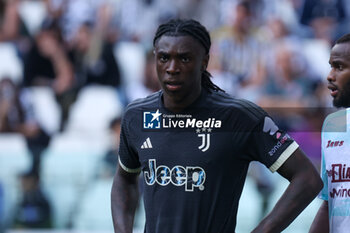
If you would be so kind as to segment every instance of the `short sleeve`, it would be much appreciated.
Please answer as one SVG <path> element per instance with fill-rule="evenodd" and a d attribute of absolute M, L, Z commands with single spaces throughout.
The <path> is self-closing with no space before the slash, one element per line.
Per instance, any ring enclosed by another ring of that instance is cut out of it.
<path fill-rule="evenodd" d="M 120 166 L 126 171 L 130 173 L 137 173 L 141 171 L 141 164 L 140 164 L 137 152 L 133 147 L 132 144 L 133 136 L 132 138 L 130 130 L 131 132 L 129 121 L 130 123 L 130 119 L 127 118 L 131 116 L 127 114 L 126 114 L 124 118 L 123 118 L 121 130 L 120 140 L 119 153 L 119 158 L 118 158 Z"/>
<path fill-rule="evenodd" d="M 277 171 L 281 166 L 294 152 L 299 146 L 287 133 L 279 129 L 273 120 L 266 114 L 259 122 L 249 137 L 246 144 L 246 148 L 249 159 L 258 161 L 262 163 L 267 167 L 273 172 Z"/>
<path fill-rule="evenodd" d="M 328 201 L 328 177 L 326 167 L 325 161 L 323 153 L 322 152 L 321 169 L 321 177 L 324 185 L 321 191 L 318 196 L 319 198 L 323 200 Z"/>

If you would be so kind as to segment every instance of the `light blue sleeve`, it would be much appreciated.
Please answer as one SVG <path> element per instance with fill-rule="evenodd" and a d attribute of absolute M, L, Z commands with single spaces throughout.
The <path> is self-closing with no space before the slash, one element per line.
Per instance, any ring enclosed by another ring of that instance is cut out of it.
<path fill-rule="evenodd" d="M 323 151 L 322 149 L 322 153 L 321 170 L 321 178 L 323 182 L 324 185 L 323 188 L 319 194 L 318 197 L 323 200 L 328 201 L 328 177 L 326 167 Z"/>

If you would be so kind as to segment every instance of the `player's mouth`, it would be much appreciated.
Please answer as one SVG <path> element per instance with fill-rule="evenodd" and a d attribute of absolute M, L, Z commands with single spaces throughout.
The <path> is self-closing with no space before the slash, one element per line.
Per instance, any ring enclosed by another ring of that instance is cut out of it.
<path fill-rule="evenodd" d="M 178 82 L 165 82 L 165 84 L 166 88 L 170 91 L 177 91 L 181 89 L 182 85 L 182 83 Z"/>
<path fill-rule="evenodd" d="M 328 87 L 328 89 L 332 92 L 330 93 L 332 97 L 335 97 L 338 93 L 338 89 L 335 85 L 331 84 L 329 84 Z"/>

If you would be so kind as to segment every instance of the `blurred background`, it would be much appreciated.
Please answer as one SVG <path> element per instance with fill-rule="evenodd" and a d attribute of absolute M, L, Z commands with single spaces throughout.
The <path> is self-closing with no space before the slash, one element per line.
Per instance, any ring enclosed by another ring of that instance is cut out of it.
<path fill-rule="evenodd" d="M 213 82 L 235 97 L 248 99 L 265 108 L 280 126 L 294 137 L 318 169 L 320 161 L 320 131 L 323 119 L 332 109 L 331 100 L 326 85 L 326 77 L 330 69 L 328 62 L 330 50 L 336 38 L 350 31 L 350 4 L 340 0 L 112 0 L 0 0 L 0 232 L 15 233 L 56 232 L 88 232 L 105 233 L 113 231 L 110 209 L 110 191 L 117 160 L 121 116 L 126 105 L 137 98 L 144 97 L 159 89 L 155 69 L 152 50 L 152 39 L 158 24 L 176 17 L 197 19 L 210 31 L 212 39 L 211 58 L 208 70 L 213 76 Z M 287 185 L 287 181 L 258 164 L 252 163 L 239 207 L 237 232 L 249 232 L 274 204 Z M 315 199 L 285 232 L 307 232 L 321 201 Z M 141 200 L 135 223 L 135 232 L 143 232 L 144 215 Z"/>

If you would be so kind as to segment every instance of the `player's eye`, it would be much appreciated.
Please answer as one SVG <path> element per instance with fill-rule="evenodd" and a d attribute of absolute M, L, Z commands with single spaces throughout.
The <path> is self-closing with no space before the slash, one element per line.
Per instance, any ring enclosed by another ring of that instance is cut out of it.
<path fill-rule="evenodd" d="M 163 63 L 168 61 L 169 58 L 170 57 L 164 54 L 160 54 L 162 55 L 159 55 L 158 60 L 159 58 L 159 61 Z"/>
<path fill-rule="evenodd" d="M 331 68 L 332 68 L 338 71 L 342 71 L 344 69 L 344 65 L 336 62 L 331 64 Z"/>
<path fill-rule="evenodd" d="M 186 56 L 182 56 L 181 59 L 182 62 L 186 63 L 190 61 L 189 57 Z"/>

